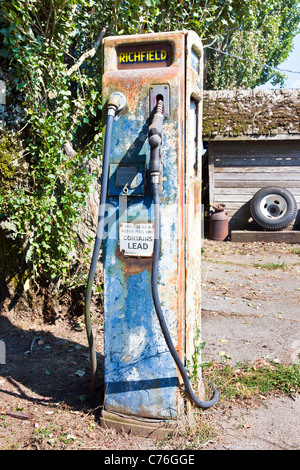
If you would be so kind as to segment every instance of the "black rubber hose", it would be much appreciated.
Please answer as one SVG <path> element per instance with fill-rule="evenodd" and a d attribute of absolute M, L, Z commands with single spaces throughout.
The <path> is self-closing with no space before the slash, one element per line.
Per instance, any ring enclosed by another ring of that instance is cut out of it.
<path fill-rule="evenodd" d="M 97 361 L 93 335 L 92 331 L 90 314 L 90 310 L 92 290 L 100 249 L 103 238 L 104 227 L 105 207 L 108 183 L 109 165 L 109 161 L 114 115 L 109 114 L 107 117 L 102 168 L 101 186 L 100 201 L 98 221 L 97 231 L 90 268 L 88 277 L 85 300 L 85 322 L 88 341 L 90 354 L 91 368 L 91 386 L 92 390 L 96 390 L 96 383 Z"/>
<path fill-rule="evenodd" d="M 184 366 L 175 348 L 166 324 L 160 302 L 158 291 L 158 268 L 160 252 L 160 244 L 161 240 L 160 231 L 160 207 L 159 184 L 151 182 L 151 189 L 154 206 L 154 231 L 155 237 L 154 242 L 153 257 L 151 283 L 152 294 L 155 310 L 166 342 L 170 352 L 179 370 L 187 392 L 192 401 L 199 407 L 203 409 L 209 408 L 215 405 L 219 398 L 219 393 L 217 389 L 214 385 L 210 384 L 214 391 L 213 398 L 209 401 L 200 401 L 194 393 L 190 384 L 189 378 Z"/>

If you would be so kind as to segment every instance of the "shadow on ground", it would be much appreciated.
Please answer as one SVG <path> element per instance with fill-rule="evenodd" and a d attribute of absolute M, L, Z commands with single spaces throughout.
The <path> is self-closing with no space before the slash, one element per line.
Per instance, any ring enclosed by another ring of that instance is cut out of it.
<path fill-rule="evenodd" d="M 89 351 L 87 347 L 78 342 L 59 336 L 59 327 L 56 328 L 55 333 L 33 329 L 26 330 L 16 327 L 6 316 L 0 315 L 0 339 L 5 345 L 5 364 L 0 364 L 0 375 L 5 379 L 4 386 L 1 382 L 1 393 L 8 397 L 21 399 L 32 403 L 45 404 L 62 402 L 74 410 L 81 410 L 86 406 L 97 409 L 100 414 L 99 404 L 103 403 L 104 392 L 103 387 L 103 356 L 98 353 L 98 368 L 97 391 L 93 393 L 90 386 L 90 372 Z M 70 326 L 70 333 L 74 332 L 74 337 L 84 337 L 85 332 Z"/>

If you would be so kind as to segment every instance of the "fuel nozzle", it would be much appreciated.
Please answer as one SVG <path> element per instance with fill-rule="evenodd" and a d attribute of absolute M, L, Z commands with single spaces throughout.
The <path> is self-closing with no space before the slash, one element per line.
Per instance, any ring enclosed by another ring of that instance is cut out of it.
<path fill-rule="evenodd" d="M 149 128 L 148 133 L 148 137 L 150 148 L 150 161 L 149 166 L 150 178 L 150 182 L 158 184 L 160 183 L 161 165 L 161 148 L 163 128 L 163 119 L 164 121 L 163 109 L 164 105 L 163 100 L 158 98 L 156 107 L 152 122 Z"/>

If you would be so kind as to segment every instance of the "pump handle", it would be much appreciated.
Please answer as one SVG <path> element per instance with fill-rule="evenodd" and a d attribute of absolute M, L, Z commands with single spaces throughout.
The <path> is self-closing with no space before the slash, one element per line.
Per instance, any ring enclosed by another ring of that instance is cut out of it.
<path fill-rule="evenodd" d="M 148 130 L 148 137 L 150 148 L 150 160 L 149 167 L 150 177 L 156 177 L 160 175 L 161 165 L 161 148 L 163 129 L 163 123 L 164 119 L 163 112 L 163 100 L 158 100 L 155 113 L 153 117 L 153 120 Z"/>

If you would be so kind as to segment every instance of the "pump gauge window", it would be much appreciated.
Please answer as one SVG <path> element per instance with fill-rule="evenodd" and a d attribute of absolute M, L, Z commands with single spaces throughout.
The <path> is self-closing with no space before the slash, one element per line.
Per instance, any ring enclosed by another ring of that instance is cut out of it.
<path fill-rule="evenodd" d="M 109 177 L 109 181 L 108 194 L 111 196 L 143 196 L 145 193 L 145 164 L 141 163 L 135 163 L 134 165 L 122 164 L 110 164 Z"/>
<path fill-rule="evenodd" d="M 135 188 L 138 184 L 137 179 L 138 168 L 135 166 L 119 166 L 116 171 L 116 173 L 115 182 L 116 186 L 121 187 Z"/>

